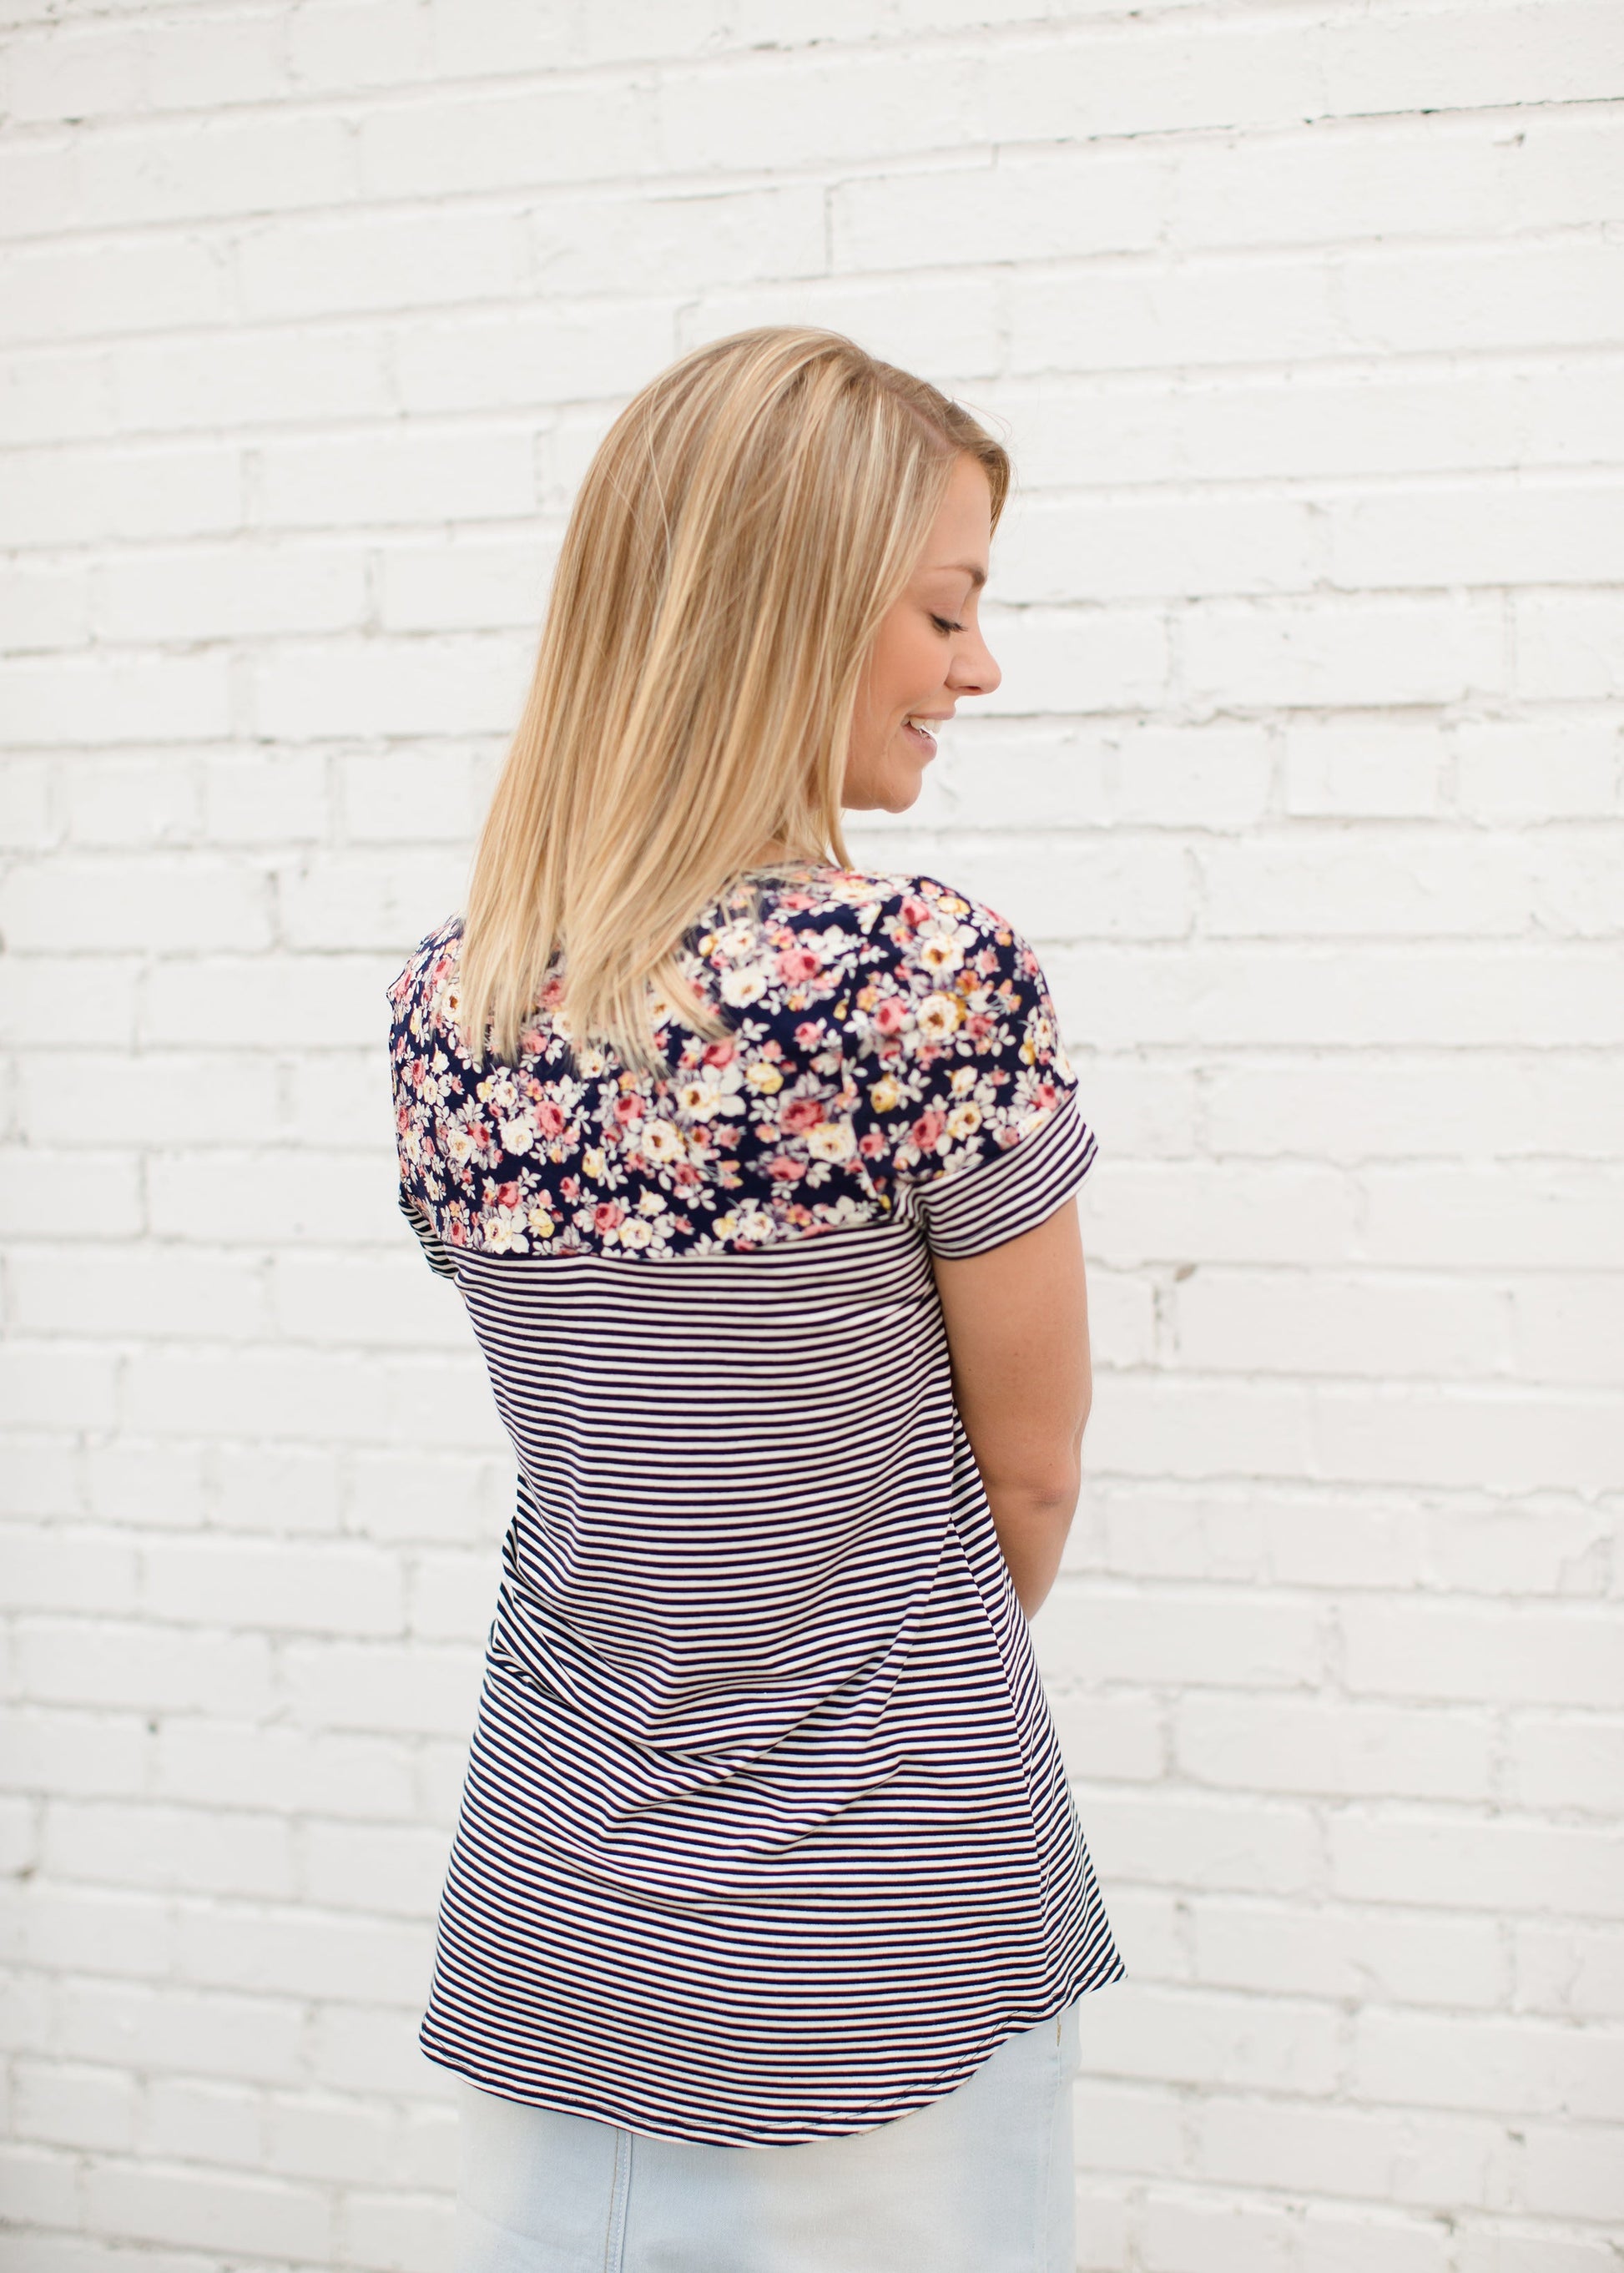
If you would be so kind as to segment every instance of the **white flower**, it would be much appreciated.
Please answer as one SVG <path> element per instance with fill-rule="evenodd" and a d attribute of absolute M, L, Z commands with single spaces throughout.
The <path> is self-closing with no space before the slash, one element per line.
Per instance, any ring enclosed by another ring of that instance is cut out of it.
<path fill-rule="evenodd" d="M 666 1205 L 665 1198 L 658 1193 L 646 1189 L 640 1197 L 638 1206 L 641 1212 L 650 1217 L 665 1212 Z"/>
<path fill-rule="evenodd" d="M 733 1007 L 744 1007 L 759 1001 L 768 990 L 768 974 L 758 965 L 747 965 L 725 972 L 721 978 L 720 989 L 724 1001 Z"/>
<path fill-rule="evenodd" d="M 770 1060 L 755 1060 L 748 1067 L 745 1078 L 751 1088 L 766 1094 L 773 1094 L 783 1086 L 783 1077 Z"/>
<path fill-rule="evenodd" d="M 654 1234 L 650 1225 L 645 1220 L 635 1216 L 628 1216 L 622 1220 L 617 1227 L 616 1234 L 620 1244 L 628 1249 L 646 1249 L 652 1241 Z"/>
<path fill-rule="evenodd" d="M 659 1119 L 651 1119 L 644 1123 L 640 1135 L 639 1148 L 645 1158 L 657 1165 L 667 1165 L 682 1158 L 686 1148 L 680 1132 L 668 1121 Z"/>
<path fill-rule="evenodd" d="M 919 1029 L 929 1039 L 940 1039 L 951 1035 L 961 1022 L 963 1014 L 959 1002 L 954 996 L 941 993 L 934 993 L 921 1001 L 916 1014 Z"/>
<path fill-rule="evenodd" d="M 602 1182 L 605 1174 L 606 1163 L 604 1151 L 598 1147 L 589 1147 L 583 1152 L 582 1164 L 586 1176 L 593 1182 Z"/>
<path fill-rule="evenodd" d="M 973 1134 L 981 1126 L 983 1118 L 981 1107 L 973 1101 L 966 1101 L 954 1107 L 947 1115 L 946 1127 L 949 1134 L 957 1139 L 961 1139 Z"/>
<path fill-rule="evenodd" d="M 500 1134 L 503 1149 L 511 1154 L 522 1154 L 530 1151 L 535 1143 L 535 1132 L 527 1120 L 516 1115 L 500 1123 Z"/>
<path fill-rule="evenodd" d="M 845 1121 L 820 1123 L 807 1134 L 807 1149 L 816 1159 L 831 1162 L 846 1159 L 855 1152 L 855 1139 L 851 1125 Z"/>

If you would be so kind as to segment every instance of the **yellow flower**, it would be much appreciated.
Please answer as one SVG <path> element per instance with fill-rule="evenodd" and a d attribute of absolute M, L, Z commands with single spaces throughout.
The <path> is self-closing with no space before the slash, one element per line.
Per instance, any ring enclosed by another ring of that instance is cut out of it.
<path fill-rule="evenodd" d="M 893 1110 L 901 1099 L 898 1084 L 891 1076 L 886 1076 L 871 1086 L 869 1092 L 870 1104 L 876 1112 L 884 1114 Z"/>

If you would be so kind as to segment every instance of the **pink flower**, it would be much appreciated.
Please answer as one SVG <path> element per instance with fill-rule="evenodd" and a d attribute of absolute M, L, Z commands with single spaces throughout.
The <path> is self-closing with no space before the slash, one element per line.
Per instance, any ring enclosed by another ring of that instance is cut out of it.
<path fill-rule="evenodd" d="M 804 1048 L 810 1049 L 817 1046 L 823 1037 L 823 1022 L 820 1020 L 806 1020 L 798 1024 L 795 1030 L 795 1039 Z"/>
<path fill-rule="evenodd" d="M 600 1233 L 605 1233 L 614 1228 L 623 1219 L 624 1211 L 617 1203 L 605 1202 L 598 1204 L 593 1211 L 594 1227 Z"/>
<path fill-rule="evenodd" d="M 498 1185 L 495 1194 L 498 1205 L 505 1209 L 514 1209 L 521 1204 L 522 1186 L 516 1180 Z"/>
<path fill-rule="evenodd" d="M 725 1039 L 708 1042 L 703 1052 L 703 1061 L 706 1066 L 714 1067 L 725 1066 L 731 1062 L 735 1054 L 736 1046 L 732 1039 Z"/>
<path fill-rule="evenodd" d="M 944 1115 L 932 1107 L 924 1112 L 914 1123 L 910 1132 L 911 1139 L 921 1152 L 934 1150 L 945 1125 Z"/>
<path fill-rule="evenodd" d="M 883 1133 L 877 1130 L 871 1130 L 865 1133 L 859 1140 L 859 1151 L 867 1157 L 873 1158 L 882 1155 L 886 1148 L 886 1139 Z"/>
<path fill-rule="evenodd" d="M 823 1119 L 823 1106 L 815 1097 L 792 1099 L 784 1106 L 780 1117 L 780 1126 L 786 1132 L 804 1131 L 818 1125 Z"/>
<path fill-rule="evenodd" d="M 637 1120 L 642 1116 L 642 1103 L 635 1095 L 623 1094 L 616 1098 L 614 1107 L 614 1117 L 623 1127 Z"/>
<path fill-rule="evenodd" d="M 782 979 L 790 983 L 809 979 L 818 975 L 823 967 L 821 959 L 814 950 L 802 947 L 796 947 L 781 951 L 775 958 L 778 970 Z"/>
<path fill-rule="evenodd" d="M 553 1100 L 544 1100 L 538 1103 L 535 1108 L 535 1115 L 538 1125 L 543 1133 L 550 1136 L 560 1134 L 565 1125 L 565 1116 L 560 1107 Z"/>
<path fill-rule="evenodd" d="M 897 996 L 888 996 L 879 1002 L 873 1014 L 874 1023 L 879 1032 L 886 1036 L 895 1035 L 906 1026 L 908 1014 L 906 1005 Z"/>
<path fill-rule="evenodd" d="M 800 1180 L 803 1171 L 801 1164 L 784 1155 L 778 1155 L 768 1165 L 769 1174 L 775 1181 L 785 1183 Z"/>

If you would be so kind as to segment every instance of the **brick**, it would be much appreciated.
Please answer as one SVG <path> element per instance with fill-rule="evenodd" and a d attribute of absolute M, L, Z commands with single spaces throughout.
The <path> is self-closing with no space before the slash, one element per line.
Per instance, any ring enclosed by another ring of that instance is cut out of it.
<path fill-rule="evenodd" d="M 1561 346 L 1575 341 L 1617 341 L 1624 331 L 1618 287 L 1624 266 L 1624 250 L 1604 237 L 1575 236 L 1541 244 L 1511 237 L 1479 245 L 1370 250 L 1350 253 L 1339 264 L 1348 341 L 1360 352 L 1440 352 Z"/>
<path fill-rule="evenodd" d="M 1517 1281 L 1511 1292 L 1512 1327 L 1518 1373 L 1522 1377 L 1608 1387 L 1616 1381 L 1616 1352 L 1624 1332 L 1624 1289 L 1613 1278 L 1583 1272 L 1529 1274 Z"/>
<path fill-rule="evenodd" d="M 146 41 L 146 96 L 153 109 L 190 112 L 274 101 L 289 91 L 282 26 L 272 13 L 230 22 L 210 19 L 199 12 L 165 22 Z"/>
<path fill-rule="evenodd" d="M 8 483 L 0 531 L 9 547 L 22 548 L 129 538 L 140 540 L 234 531 L 243 524 L 244 505 L 241 459 L 237 449 L 211 443 L 191 446 L 47 450 L 30 453 L 17 464 Z"/>
<path fill-rule="evenodd" d="M 1214 936 L 1255 936 L 1263 931 L 1300 936 L 1319 933 L 1367 937 L 1376 929 L 1409 937 L 1452 934 L 1484 940 L 1516 935 L 1526 927 L 1530 855 L 1527 846 L 1510 836 L 1474 837 L 1417 829 L 1374 836 L 1364 844 L 1261 833 L 1248 842 L 1215 845 L 1205 855 L 1207 922 Z"/>
<path fill-rule="evenodd" d="M 191 1896 L 212 1894 L 239 1898 L 288 1898 L 296 1885 L 293 1845 L 288 1824 L 249 1808 L 179 1809 L 163 1807 L 147 1797 L 131 1804 L 56 1799 L 49 1808 L 42 1868 L 74 1879 L 183 1891 Z"/>
<path fill-rule="evenodd" d="M 1180 1773 L 1197 1782 L 1228 1789 L 1342 1796 L 1388 1794 L 1471 1801 L 1490 1797 L 1494 1729 L 1486 1716 L 1279 1698 L 1244 1699 L 1219 1694 L 1180 1700 L 1174 1708 L 1173 1752 Z"/>
<path fill-rule="evenodd" d="M 1520 1713 L 1512 1719 L 1507 1736 L 1507 1797 L 1515 1805 L 1543 1810 L 1566 1809 L 1611 1819 L 1617 1812 L 1620 1793 L 1624 1790 L 1624 1718 L 1605 1720 L 1592 1714 L 1538 1714 Z"/>
<path fill-rule="evenodd" d="M 233 319 L 230 267 L 221 249 L 199 238 L 168 236 L 116 244 L 65 242 L 21 248 L 8 260 L 8 293 L 0 320 L 0 341 L 52 342 L 63 339 L 101 340 L 141 331 L 225 324 Z"/>
<path fill-rule="evenodd" d="M 443 850 L 394 848 L 387 851 L 337 851 L 312 856 L 282 879 L 279 897 L 282 936 L 296 950 L 372 949 L 384 953 L 410 933 L 418 908 L 457 902 L 462 866 Z"/>
<path fill-rule="evenodd" d="M 412 95 L 367 108 L 355 127 L 360 187 L 365 199 L 422 198 L 652 173 L 656 165 L 652 107 L 648 94 L 608 80 L 594 84 L 564 83 L 531 88 L 460 91 L 453 87 L 425 96 Z"/>
<path fill-rule="evenodd" d="M 1338 2067 L 1335 2021 L 1328 2007 L 1306 2001 L 1279 1999 L 1269 2005 L 1255 1998 L 1177 1987 L 1133 1989 L 1121 1983 L 1094 1999 L 1085 2068 L 1092 2076 L 1156 2077 L 1181 2083 L 1285 2091 L 1302 2097 L 1323 2097 L 1332 2089 Z"/>
<path fill-rule="evenodd" d="M 109 386 L 124 424 L 154 435 L 185 432 L 200 425 L 239 433 L 292 423 L 332 419 L 387 417 L 397 407 L 386 375 L 385 344 L 375 325 L 370 329 L 293 327 L 269 332 L 242 327 L 222 333 L 124 341 L 109 351 Z M 240 510 L 226 526 L 237 526 Z"/>
<path fill-rule="evenodd" d="M 679 311 L 675 334 L 680 352 L 761 324 L 790 323 L 831 328 L 855 337 L 869 351 L 905 367 L 929 372 L 950 394 L 962 391 L 1003 368 L 1005 349 L 997 296 L 991 287 L 927 274 L 904 295 L 891 280 L 840 276 L 783 285 L 777 282 L 714 288 L 702 292 Z"/>
<path fill-rule="evenodd" d="M 1463 814 L 1492 822 L 1528 821 L 1556 815 L 1617 814 L 1624 802 L 1624 747 L 1615 725 L 1606 718 L 1568 720 L 1548 716 L 1532 721 L 1464 723 L 1454 736 L 1456 800 Z"/>
<path fill-rule="evenodd" d="M 1591 475 L 1583 477 L 1548 476 L 1538 485 L 1519 486 L 1440 484 L 1333 501 L 1326 510 L 1331 582 L 1353 590 L 1530 584 L 1603 584 L 1624 581 L 1624 484 Z"/>
<path fill-rule="evenodd" d="M 1610 1167 L 1580 1162 L 1560 1167 L 1471 1162 L 1448 1174 L 1427 1166 L 1367 1168 L 1361 1179 L 1365 1190 L 1365 1249 L 1372 1261 L 1428 1264 L 1492 1264 L 1532 1267 L 1604 1268 L 1616 1264 L 1624 1249 L 1624 1218 L 1618 1208 L 1620 1178 Z M 1453 1212 L 1440 1213 L 1439 1203 L 1447 1182 Z"/>
<path fill-rule="evenodd" d="M 1222 705 L 1350 709 L 1456 701 L 1492 692 L 1503 686 L 1506 668 L 1500 611 L 1486 601 L 1363 598 L 1201 603 L 1190 609 L 1179 633 L 1181 679 L 1190 699 Z"/>
<path fill-rule="evenodd" d="M 620 305 L 592 301 L 499 311 L 460 311 L 454 318 L 397 318 L 387 333 L 389 362 L 401 404 L 409 414 L 513 409 L 528 418 L 535 409 L 632 393 L 671 359 L 674 350 L 673 315 L 670 304 L 654 301 Z M 592 447 L 608 422 L 593 416 Z"/>
<path fill-rule="evenodd" d="M 1511 1929 L 1515 1981 L 1511 2004 L 1515 2010 L 1555 2014 L 1576 2021 L 1596 2018 L 1624 2021 L 1624 1929 L 1590 1926 L 1570 1921 L 1536 1920 L 1518 1920 Z"/>
<path fill-rule="evenodd" d="M 655 94 L 655 133 L 665 164 L 677 171 L 787 169 L 803 162 L 871 161 L 877 151 L 893 161 L 903 154 L 980 142 L 986 135 L 986 72 L 967 52 L 938 50 L 928 72 L 921 73 L 905 49 L 831 56 L 758 55 L 664 74 Z"/>
<path fill-rule="evenodd" d="M 1009 369 L 1019 375 L 1136 371 L 1163 372 L 1172 366 L 1295 362 L 1347 353 L 1351 345 L 1329 263 L 1279 253 L 1171 261 L 1159 254 L 1034 277 L 1016 276 L 1008 283 Z"/>
<path fill-rule="evenodd" d="M 365 562 L 354 545 L 289 545 L 222 550 L 198 545 L 177 553 L 145 552 L 139 558 L 110 563 L 98 573 L 95 604 L 98 630 L 102 637 L 119 642 L 147 643 L 358 629 L 366 612 Z"/>
<path fill-rule="evenodd" d="M 1525 1910 L 1603 1920 L 1624 1916 L 1624 1877 L 1620 1873 L 1623 1841 L 1615 1830 L 1560 1825 L 1535 1816 L 1494 1820 L 1459 1812 L 1448 1816 L 1372 1807 L 1342 1812 L 1329 1823 L 1330 1884 L 1336 1895 L 1357 1901 L 1424 1905 L 1452 1912 Z M 1494 2104 L 1463 2100 L 1455 2104 Z"/>
<path fill-rule="evenodd" d="M 1507 1962 L 1494 1918 L 1411 1908 L 1320 1902 L 1310 1906 L 1221 1892 L 1205 1894 L 1192 1905 L 1193 1976 L 1203 1984 L 1267 1996 L 1291 1995 L 1342 1999 L 1355 2005 L 1416 2006 L 1485 2011 L 1500 2009 L 1506 2001 Z"/>
<path fill-rule="evenodd" d="M 0 622 L 6 653 L 19 653 L 78 646 L 88 637 L 91 584 L 84 566 L 41 563 L 20 564 L 0 571 Z"/>
<path fill-rule="evenodd" d="M 1425 2127 L 1425 2152 L 1417 2155 L 1414 2119 L 1383 2109 L 1283 2104 L 1220 2097 L 1199 2110 L 1195 2116 L 1196 2146 L 1192 2175 L 1216 2186 L 1274 2188 L 1294 2195 L 1351 2196 L 1386 2205 L 1403 2204 L 1452 2213 L 1466 2208 L 1496 2208 L 1511 2183 L 1514 2166 L 1511 2145 L 1493 2122 L 1469 2118 L 1434 2118 Z M 1387 2264 L 1392 2242 L 1390 2228 L 1376 2241 L 1366 2212 L 1361 2225 L 1366 2246 L 1380 2246 Z M 1350 2273 L 1360 2261 L 1349 2257 Z"/>
<path fill-rule="evenodd" d="M 1599 1159 L 1607 1149 L 1606 1128 L 1624 1104 L 1624 1072 L 1586 1053 L 1553 1050 L 1520 1056 L 1511 1051 L 1462 1050 L 1447 1065 L 1434 1057 L 1394 1054 L 1377 1085 L 1349 1062 L 1288 1053 L 1229 1065 L 1209 1083 L 1205 1125 L 1207 1141 L 1226 1156 L 1274 1157 L 1303 1150 L 1348 1163 L 1398 1156 L 1455 1158 L 1490 1147 L 1500 1159 L 1551 1153 L 1559 1129 L 1562 1153 L 1575 1159 Z"/>
<path fill-rule="evenodd" d="M 1291 815 L 1317 817 L 1431 818 L 1441 810 L 1447 744 L 1436 721 L 1343 722 L 1340 720 L 1299 719 L 1289 724 L 1285 746 L 1285 807 Z"/>
<path fill-rule="evenodd" d="M 145 1546 L 146 1602 L 153 1616 L 162 1622 L 356 1637 L 394 1634 L 401 1628 L 402 1608 L 398 1560 L 360 1543 L 333 1542 L 298 1547 L 287 1541 L 151 1539 Z"/>
<path fill-rule="evenodd" d="M 104 1704 L 147 1713 L 259 1714 L 269 1712 L 273 1681 L 271 1654 L 264 1638 L 249 1633 L 222 1634 L 168 1630 L 151 1625 L 40 1616 L 17 1621 L 15 1659 L 19 1680 L 32 1698 L 84 1709 Z"/>
<path fill-rule="evenodd" d="M 141 107 L 147 99 L 147 46 L 134 27 L 105 24 L 77 26 L 56 25 L 20 35 L 10 43 L 7 58 L 7 109 L 19 124 L 118 115 Z"/>
<path fill-rule="evenodd" d="M 363 640 L 318 643 L 287 641 L 258 651 L 249 667 L 248 694 L 258 734 L 278 742 L 304 744 L 337 735 L 411 737 L 444 734 L 469 729 L 494 732 L 515 722 L 534 664 L 534 637 L 466 634 L 450 637 Z"/>
<path fill-rule="evenodd" d="M 1304 590 L 1315 579 L 1320 561 L 1314 515 L 1304 500 L 1220 493 L 1205 497 L 1151 495 L 1123 502 L 1094 499 L 1017 501 L 1007 534 L 1000 526 L 996 589 L 1001 603 L 1051 604 L 1081 601 L 1109 603 L 1164 594 L 1169 597 Z"/>
<path fill-rule="evenodd" d="M 1462 236 L 1603 222 L 1616 212 L 1624 187 L 1624 160 L 1605 115 L 1531 116 L 1519 123 L 1442 114 L 1374 124 L 1366 116 L 1266 136 L 1214 140 L 1177 150 L 1171 167 L 1169 241 L 1190 245 L 1320 243 L 1417 236 Z M 1433 31 L 1439 19 L 1411 15 L 1404 25 L 1409 46 L 1424 26 Z M 1508 101 L 1527 105 L 1526 80 Z"/>
<path fill-rule="evenodd" d="M 1624 2089 L 1620 2083 L 1618 2032 L 1598 2028 L 1581 2032 L 1525 2018 L 1473 2017 L 1365 2012 L 1355 2022 L 1354 2087 L 1359 2093 L 1389 2097 L 1399 2104 L 1497 2110 L 1617 2121 Z"/>
<path fill-rule="evenodd" d="M 987 131 L 996 142 L 1074 139 L 1209 126 L 1230 128 L 1299 119 L 1323 107 L 1321 60 L 1318 44 L 1271 19 L 1208 18 L 1193 21 L 1172 40 L 1162 38 L 1155 23 L 1108 25 L 1056 34 L 996 52 L 986 77 Z"/>
<path fill-rule="evenodd" d="M 1019 929 L 1035 937 L 1177 937 L 1187 934 L 1192 913 L 1187 865 L 1176 844 L 1152 844 L 1127 851 L 1108 838 L 1084 837 L 1074 844 L 1062 839 L 1021 836 L 1008 832 L 982 838 L 961 833 L 957 838 L 952 881 L 1002 913 L 1019 908 Z"/>
<path fill-rule="evenodd" d="M 439 212 L 367 214 L 337 220 L 290 218 L 260 223 L 242 239 L 237 258 L 242 311 L 250 321 L 274 322 L 330 314 L 350 315 L 371 309 L 393 311 L 444 303 L 507 298 L 522 289 L 526 272 L 525 230 L 518 218 L 500 212 L 458 207 Z"/>
<path fill-rule="evenodd" d="M 869 173 L 838 184 L 830 199 L 831 238 L 837 271 L 904 270 L 914 264 L 919 249 L 950 233 L 955 259 L 965 264 L 1008 261 L 1015 247 L 1026 260 L 1064 259 L 1147 248 L 1156 244 L 1165 225 L 1169 166 L 1162 156 L 1084 147 L 1047 153 L 998 152 L 974 167 Z"/>
<path fill-rule="evenodd" d="M 59 763 L 59 795 L 67 836 L 74 847 L 112 846 L 150 852 L 163 847 L 196 845 L 201 833 L 199 784 L 192 751 L 165 748 L 145 750 L 134 746 L 109 754 L 71 754 Z"/>
<path fill-rule="evenodd" d="M 721 190 L 708 188 L 588 196 L 576 192 L 535 201 L 527 214 L 529 254 L 552 296 L 591 297 L 611 276 L 619 294 L 663 295 L 678 274 L 691 287 L 751 284 L 763 275 L 814 278 L 828 268 L 824 191 L 819 184 L 805 181 L 767 189 Z"/>
<path fill-rule="evenodd" d="M 1004 674 L 1001 686 L 981 699 L 985 711 L 1011 716 L 1132 710 L 1154 705 L 1165 690 L 1169 666 L 1168 639 L 1165 625 L 1154 611 L 1131 608 L 1077 610 L 1034 607 L 1011 610 L 989 604 L 983 617 L 983 632 Z"/>
<path fill-rule="evenodd" d="M 0 774 L 0 844 L 8 851 L 46 849 L 57 840 L 61 828 L 56 815 L 58 769 L 46 757 L 17 757 L 11 758 Z"/>
<path fill-rule="evenodd" d="M 1624 686 L 1624 596 L 1613 592 L 1568 596 L 1521 595 L 1515 603 L 1517 693 L 1526 699 L 1603 700 L 1615 697 Z"/>
<path fill-rule="evenodd" d="M 242 864 L 214 861 L 195 853 L 174 862 L 124 861 L 110 854 L 93 860 L 66 856 L 39 863 L 14 875 L 0 896 L 0 919 L 9 941 L 26 949 L 56 946 L 102 952 L 127 949 L 162 953 L 180 949 L 228 951 L 266 948 L 271 940 L 271 903 L 266 879 Z"/>
<path fill-rule="evenodd" d="M 334 521 L 376 525 L 520 517 L 533 508 L 533 462 L 529 439 L 522 433 L 430 434 L 418 430 L 401 430 L 362 444 L 352 438 L 287 440 L 267 444 L 260 453 L 260 504 L 256 518 L 267 528 L 320 528 Z"/>
<path fill-rule="evenodd" d="M 90 744 L 105 746 L 162 736 L 182 741 L 216 739 L 229 728 L 230 712 L 229 675 L 225 659 L 218 655 L 146 654 L 139 650 L 112 658 L 24 659 L 0 666 L 0 703 L 10 739 L 43 748 Z"/>
<path fill-rule="evenodd" d="M 1617 1707 L 1624 1701 L 1624 1652 L 1620 1652 L 1617 1614 L 1577 1604 L 1520 1607 L 1492 1603 L 1410 1602 L 1348 1603 L 1342 1613 L 1346 1677 L 1350 1689 L 1379 1694 Z"/>
<path fill-rule="evenodd" d="M 480 533 L 418 541 L 395 541 L 375 548 L 378 622 L 382 630 L 430 633 L 520 626 L 535 633 L 542 622 L 560 533 L 489 536 Z"/>
<path fill-rule="evenodd" d="M 134 1548 L 86 1526 L 11 1523 L 4 1527 L 8 1599 L 14 1609 L 35 1612 L 78 1609 L 88 1615 L 127 1616 L 133 1609 L 139 1589 L 139 1570 Z"/>

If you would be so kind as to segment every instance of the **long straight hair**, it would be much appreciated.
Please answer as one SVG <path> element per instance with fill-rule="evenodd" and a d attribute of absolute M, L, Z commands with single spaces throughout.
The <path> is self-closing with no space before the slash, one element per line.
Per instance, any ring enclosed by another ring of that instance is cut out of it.
<path fill-rule="evenodd" d="M 563 537 L 530 687 L 475 851 L 460 949 L 456 1019 L 473 1061 L 515 1059 L 550 972 L 567 1037 L 606 1045 L 628 1068 L 661 1068 L 654 1021 L 672 1010 L 709 1039 L 728 1029 L 684 979 L 677 956 L 683 933 L 706 904 L 745 875 L 771 843 L 790 858 L 850 866 L 840 821 L 841 790 L 863 669 L 883 618 L 908 582 L 960 453 L 987 471 L 995 526 L 1009 491 L 1010 464 L 1002 446 L 938 389 L 826 330 L 773 326 L 740 333 L 691 352 L 642 388 L 615 421 L 590 465 Z"/>

